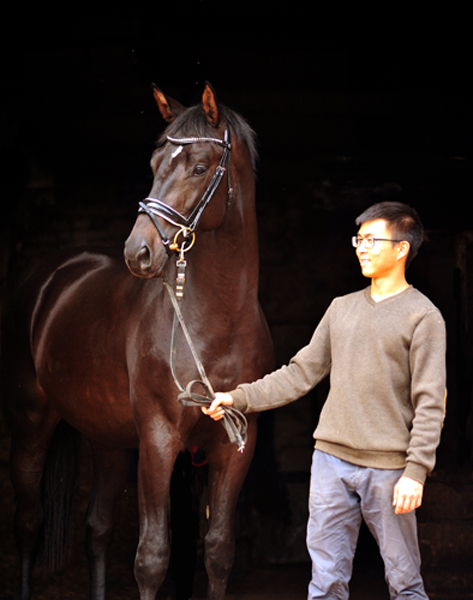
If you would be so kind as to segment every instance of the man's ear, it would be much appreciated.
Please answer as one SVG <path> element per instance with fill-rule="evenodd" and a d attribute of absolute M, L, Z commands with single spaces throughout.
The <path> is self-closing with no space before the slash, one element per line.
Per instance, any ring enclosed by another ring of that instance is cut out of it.
<path fill-rule="evenodd" d="M 398 258 L 400 259 L 408 256 L 410 249 L 410 243 L 404 240 L 399 243 Z"/>

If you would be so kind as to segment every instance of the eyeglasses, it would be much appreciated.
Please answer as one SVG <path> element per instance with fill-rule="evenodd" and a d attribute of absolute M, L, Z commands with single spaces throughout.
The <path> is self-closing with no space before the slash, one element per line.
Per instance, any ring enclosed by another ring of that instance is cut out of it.
<path fill-rule="evenodd" d="M 376 242 L 381 241 L 391 242 L 396 243 L 403 241 L 403 240 L 390 239 L 369 237 L 364 238 L 360 236 L 352 236 L 352 243 L 353 247 L 357 248 L 363 244 L 366 249 L 370 249 L 374 247 Z"/>

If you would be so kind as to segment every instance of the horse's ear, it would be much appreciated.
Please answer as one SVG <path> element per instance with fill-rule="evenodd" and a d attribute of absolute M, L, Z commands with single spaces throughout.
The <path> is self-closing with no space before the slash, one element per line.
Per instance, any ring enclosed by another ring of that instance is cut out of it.
<path fill-rule="evenodd" d="M 173 122 L 178 115 L 182 113 L 185 109 L 185 107 L 177 101 L 173 99 L 168 97 L 164 94 L 161 91 L 155 84 L 152 84 L 152 88 L 153 94 L 161 114 L 165 121 L 169 123 Z"/>
<path fill-rule="evenodd" d="M 202 104 L 203 108 L 208 120 L 209 124 L 214 127 L 218 126 L 220 117 L 218 105 L 215 92 L 209 82 L 206 82 L 204 91 L 202 97 Z"/>

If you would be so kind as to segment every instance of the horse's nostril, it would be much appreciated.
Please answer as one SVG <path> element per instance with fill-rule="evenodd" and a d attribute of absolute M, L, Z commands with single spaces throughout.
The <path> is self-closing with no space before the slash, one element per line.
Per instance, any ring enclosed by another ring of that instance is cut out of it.
<path fill-rule="evenodd" d="M 151 265 L 151 254 L 149 249 L 147 245 L 144 245 L 140 250 L 137 255 L 137 260 L 139 264 L 142 269 L 148 269 Z"/>

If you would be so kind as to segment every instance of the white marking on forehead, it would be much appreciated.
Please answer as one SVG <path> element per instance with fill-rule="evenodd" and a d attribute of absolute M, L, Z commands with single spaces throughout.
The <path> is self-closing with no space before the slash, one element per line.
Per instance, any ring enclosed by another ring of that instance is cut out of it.
<path fill-rule="evenodd" d="M 171 164 L 172 160 L 177 156 L 178 156 L 183 149 L 183 146 L 181 145 L 180 144 L 172 154 L 170 158 L 169 164 Z"/>

